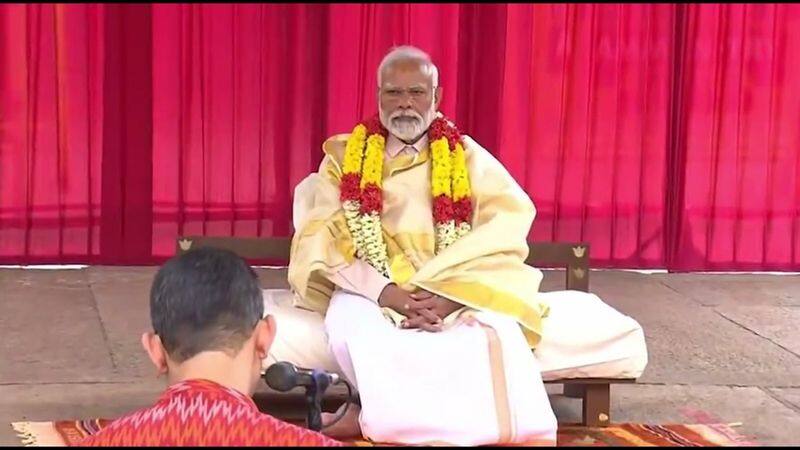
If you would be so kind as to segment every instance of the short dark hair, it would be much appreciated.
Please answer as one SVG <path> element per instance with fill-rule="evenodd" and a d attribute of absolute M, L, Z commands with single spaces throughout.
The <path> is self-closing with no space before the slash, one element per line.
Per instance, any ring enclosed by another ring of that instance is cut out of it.
<path fill-rule="evenodd" d="M 224 351 L 232 355 L 238 352 L 244 343 L 252 334 L 254 328 L 263 316 L 264 308 L 258 277 L 251 267 L 241 258 L 230 251 L 206 247 L 191 250 L 171 259 L 157 272 L 151 288 L 150 299 L 150 311 L 152 324 L 170 358 L 177 362 L 182 362 L 203 351 Z"/>

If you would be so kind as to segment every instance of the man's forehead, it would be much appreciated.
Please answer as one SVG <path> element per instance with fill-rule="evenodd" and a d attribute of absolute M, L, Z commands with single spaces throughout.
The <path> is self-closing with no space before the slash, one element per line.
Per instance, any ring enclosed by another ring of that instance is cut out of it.
<path fill-rule="evenodd" d="M 387 81 L 393 81 L 395 85 L 401 80 L 408 80 L 412 82 L 424 83 L 431 80 L 433 74 L 428 65 L 423 62 L 414 60 L 400 60 L 394 62 L 383 69 L 382 78 L 385 85 Z"/>
<path fill-rule="evenodd" d="M 418 81 L 420 82 L 402 83 L 395 83 L 388 81 L 384 80 L 383 85 L 384 88 L 426 88 L 427 84 L 424 82 Z"/>

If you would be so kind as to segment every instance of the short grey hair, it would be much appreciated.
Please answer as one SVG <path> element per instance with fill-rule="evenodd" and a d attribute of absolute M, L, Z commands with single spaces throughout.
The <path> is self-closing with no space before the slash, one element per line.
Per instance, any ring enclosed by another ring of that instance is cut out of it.
<path fill-rule="evenodd" d="M 438 68 L 432 61 L 429 55 L 420 49 L 412 46 L 400 46 L 394 48 L 384 56 L 378 68 L 377 74 L 378 88 L 382 83 L 382 75 L 386 68 L 395 63 L 402 60 L 410 60 L 420 62 L 430 73 L 432 80 L 432 85 L 434 89 L 438 87 Z"/>

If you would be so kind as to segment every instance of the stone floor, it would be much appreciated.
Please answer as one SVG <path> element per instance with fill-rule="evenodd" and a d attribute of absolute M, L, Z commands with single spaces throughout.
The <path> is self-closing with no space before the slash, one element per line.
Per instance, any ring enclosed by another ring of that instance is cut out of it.
<path fill-rule="evenodd" d="M 707 420 L 741 424 L 737 431 L 765 445 L 800 445 L 800 275 L 756 275 L 648 274 L 617 271 L 592 271 L 590 288 L 608 303 L 639 321 L 646 332 L 650 363 L 637 385 L 621 385 L 612 387 L 612 420 L 657 423 L 699 423 Z M 138 337 L 149 325 L 147 306 L 148 292 L 155 267 L 92 267 L 73 270 L 0 269 L 0 331 L 0 445 L 15 445 L 19 442 L 9 425 L 12 421 L 116 416 L 151 403 L 164 386 L 155 377 L 140 348 Z M 563 397 L 558 386 L 552 386 L 551 399 L 558 418 L 565 422 L 579 420 L 580 401 Z M 559 289 L 564 272 L 547 272 L 543 290 Z M 274 273 L 261 269 L 263 283 L 274 282 Z"/>

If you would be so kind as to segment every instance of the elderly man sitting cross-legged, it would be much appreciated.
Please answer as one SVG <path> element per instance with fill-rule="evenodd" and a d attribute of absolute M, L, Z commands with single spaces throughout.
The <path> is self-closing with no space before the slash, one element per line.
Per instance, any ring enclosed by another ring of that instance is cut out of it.
<path fill-rule="evenodd" d="M 301 182 L 295 190 L 293 219 L 295 225 L 288 274 L 296 305 L 324 315 L 328 343 L 341 372 L 358 390 L 362 404 L 324 432 L 332 436 L 359 435 L 384 443 L 470 445 L 497 444 L 555 445 L 557 424 L 532 349 L 542 337 L 542 320 L 550 307 L 537 295 L 542 273 L 524 263 L 528 253 L 527 237 L 536 212 L 532 201 L 496 158 L 437 111 L 443 95 L 437 68 L 428 55 L 414 47 L 400 47 L 387 53 L 377 70 L 378 114 L 357 124 L 350 134 L 333 136 L 323 144 L 324 157 L 318 171 Z"/>
<path fill-rule="evenodd" d="M 243 260 L 231 252 L 203 247 L 168 261 L 158 272 L 152 286 L 150 303 L 153 331 L 142 335 L 143 346 L 160 374 L 166 375 L 171 385 L 155 405 L 116 420 L 97 434 L 86 439 L 79 445 L 90 446 L 337 446 L 342 444 L 320 434 L 278 420 L 259 411 L 250 397 L 259 383 L 261 363 L 274 339 L 277 324 L 271 316 L 264 317 L 264 307 L 257 276 Z"/>

